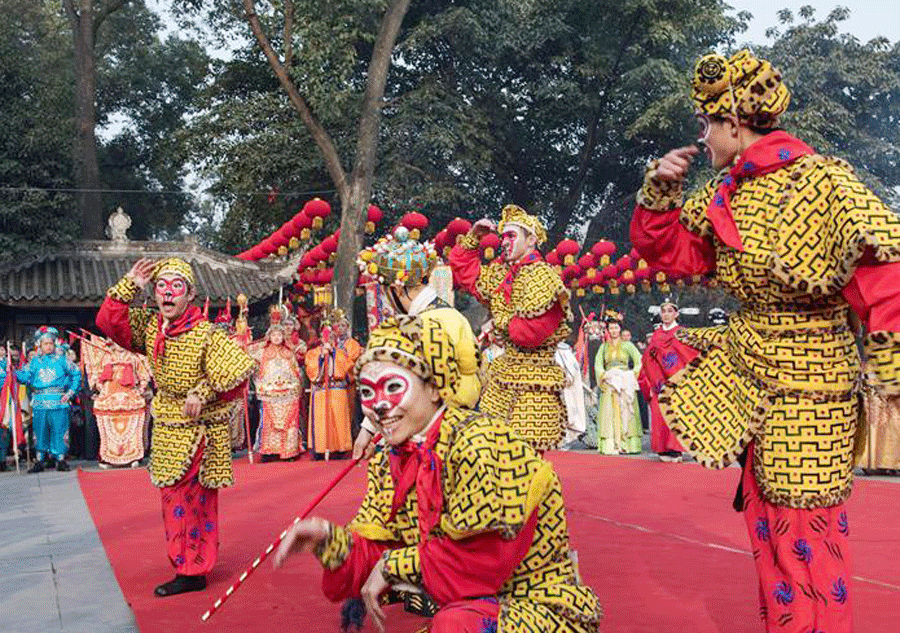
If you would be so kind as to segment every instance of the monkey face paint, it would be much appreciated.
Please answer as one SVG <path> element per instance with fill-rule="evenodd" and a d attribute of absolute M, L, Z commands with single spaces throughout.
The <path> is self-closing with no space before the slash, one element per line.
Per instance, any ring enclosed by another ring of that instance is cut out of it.
<path fill-rule="evenodd" d="M 359 395 L 364 414 L 379 427 L 387 444 L 394 446 L 401 444 L 413 435 L 425 428 L 433 415 L 433 407 L 429 407 L 432 399 L 425 382 L 407 369 L 393 363 L 374 361 L 362 366 L 359 378 Z"/>
<path fill-rule="evenodd" d="M 178 317 L 184 313 L 193 297 L 190 286 L 182 276 L 162 276 L 157 279 L 154 288 L 155 298 L 161 314 L 164 319 L 171 320 Z"/>

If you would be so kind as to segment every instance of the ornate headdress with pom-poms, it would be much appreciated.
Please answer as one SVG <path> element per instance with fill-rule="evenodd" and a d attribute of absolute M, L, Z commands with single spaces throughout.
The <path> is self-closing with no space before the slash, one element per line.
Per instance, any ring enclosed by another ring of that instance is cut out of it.
<path fill-rule="evenodd" d="M 383 285 L 394 285 L 402 287 L 415 287 L 426 283 L 438 260 L 437 253 L 432 242 L 420 242 L 412 237 L 407 227 L 399 226 L 389 235 L 382 238 L 372 246 L 363 250 L 360 254 L 357 261 L 361 273 L 377 281 Z"/>

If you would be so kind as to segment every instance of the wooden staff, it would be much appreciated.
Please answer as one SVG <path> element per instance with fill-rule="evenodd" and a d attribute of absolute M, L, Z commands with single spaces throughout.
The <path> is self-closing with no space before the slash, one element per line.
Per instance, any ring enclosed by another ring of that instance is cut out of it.
<path fill-rule="evenodd" d="M 203 622 L 208 621 L 211 616 L 218 611 L 228 598 L 232 596 L 245 581 L 278 546 L 285 537 L 293 525 L 306 518 L 312 511 L 331 491 L 363 458 L 359 457 L 353 460 L 317 495 L 300 516 L 295 517 L 291 524 L 281 532 L 279 536 L 263 551 L 226 591 L 220 598 L 213 603 L 212 607 L 200 617 Z M 372 441 L 376 443 L 381 440 L 381 434 L 377 434 Z"/>

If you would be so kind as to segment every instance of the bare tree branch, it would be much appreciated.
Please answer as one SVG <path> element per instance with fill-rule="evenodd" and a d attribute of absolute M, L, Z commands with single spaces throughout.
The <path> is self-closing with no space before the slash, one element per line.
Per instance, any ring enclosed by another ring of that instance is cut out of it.
<path fill-rule="evenodd" d="M 256 12 L 254 0 L 243 0 L 246 18 L 261 48 L 269 63 L 289 97 L 292 104 L 299 114 L 322 154 L 326 167 L 333 181 L 341 199 L 342 205 L 346 205 L 350 193 L 347 181 L 347 177 L 336 148 L 329 134 L 318 121 L 313 114 L 283 65 L 282 65 L 263 30 Z"/>
<path fill-rule="evenodd" d="M 99 29 L 108 16 L 122 8 L 129 0 L 107 0 L 103 7 L 98 11 L 94 19 L 93 30 L 94 41 L 96 41 L 96 37 Z"/>
<path fill-rule="evenodd" d="M 355 260 L 362 245 L 362 233 L 365 221 L 365 211 L 371 199 L 371 190 L 374 171 L 385 88 L 394 48 L 404 18 L 411 0 L 391 0 L 381 21 L 368 68 L 366 87 L 358 130 L 357 143 L 350 196 L 342 211 L 341 224 L 341 238 L 338 245 L 334 270 L 335 288 L 339 305 L 351 308 L 358 274 Z"/>
<path fill-rule="evenodd" d="M 564 234 L 580 197 L 591 166 L 591 157 L 597 145 L 600 124 L 609 101 L 614 82 L 619 74 L 619 69 L 626 51 L 631 44 L 635 33 L 643 15 L 643 10 L 638 10 L 635 14 L 628 32 L 621 42 L 615 61 L 607 74 L 605 84 L 601 92 L 603 96 L 601 101 L 596 107 L 588 124 L 587 132 L 580 152 L 579 165 L 576 175 L 567 192 L 553 204 L 555 215 L 554 222 L 548 233 L 559 234 Z"/>
<path fill-rule="evenodd" d="M 284 31 L 283 35 L 284 43 L 284 66 L 289 69 L 293 63 L 293 50 L 292 46 L 293 28 L 294 5 L 293 0 L 285 0 L 285 10 Z"/>

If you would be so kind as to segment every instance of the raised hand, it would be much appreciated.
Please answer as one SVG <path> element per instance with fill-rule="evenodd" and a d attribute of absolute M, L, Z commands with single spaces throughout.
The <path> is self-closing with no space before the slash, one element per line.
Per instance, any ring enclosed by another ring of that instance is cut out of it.
<path fill-rule="evenodd" d="M 660 179 L 666 181 L 679 182 L 684 180 L 686 176 L 694 157 L 699 153 L 699 149 L 694 145 L 690 145 L 683 147 L 674 149 L 665 154 L 660 160 L 655 171 L 656 176 Z"/>
<path fill-rule="evenodd" d="M 496 232 L 496 224 L 492 221 L 486 218 L 482 218 L 474 223 L 472 227 L 472 231 L 474 236 L 479 239 L 491 232 Z"/>
<path fill-rule="evenodd" d="M 142 258 L 136 262 L 126 276 L 131 279 L 133 283 L 142 289 L 146 287 L 152 277 L 155 268 L 157 263 L 149 258 Z"/>

